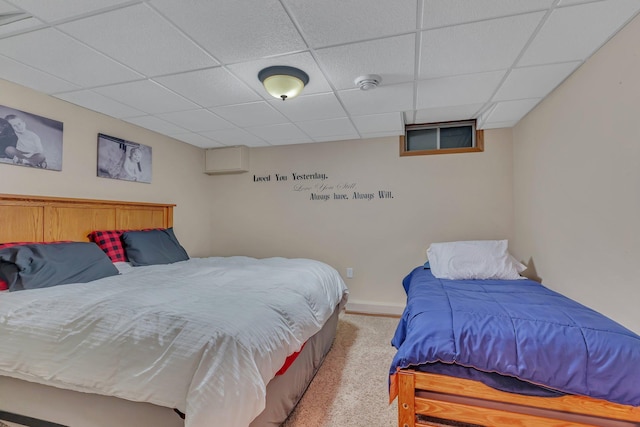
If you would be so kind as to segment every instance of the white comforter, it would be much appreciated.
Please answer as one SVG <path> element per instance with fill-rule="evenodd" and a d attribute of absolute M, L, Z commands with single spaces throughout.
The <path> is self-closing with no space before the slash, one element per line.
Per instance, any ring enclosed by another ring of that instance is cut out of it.
<path fill-rule="evenodd" d="M 303 259 L 229 257 L 225 258 L 196 258 L 175 264 L 124 269 L 123 274 L 88 283 L 0 294 L 0 374 L 62 388 L 114 396 L 135 401 L 144 401 L 186 412 L 186 427 L 245 427 L 264 409 L 266 385 L 282 365 L 288 355 L 299 350 L 302 344 L 320 329 L 338 304 L 345 304 L 348 291 L 339 274 L 331 267 L 321 262 Z"/>

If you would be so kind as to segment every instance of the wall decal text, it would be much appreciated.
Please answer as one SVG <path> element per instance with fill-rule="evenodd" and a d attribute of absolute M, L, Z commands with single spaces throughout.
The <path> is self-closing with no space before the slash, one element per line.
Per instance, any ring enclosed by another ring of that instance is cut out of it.
<path fill-rule="evenodd" d="M 340 181 L 332 183 L 327 174 L 318 172 L 308 173 L 291 172 L 287 174 L 277 173 L 273 173 L 257 175 L 253 174 L 252 179 L 254 183 L 261 183 L 280 182 L 291 183 L 291 191 L 298 193 L 305 194 L 308 200 L 325 202 L 335 200 L 370 201 L 378 199 L 394 199 L 393 193 L 390 189 L 363 190 L 359 189 L 357 183 Z"/>

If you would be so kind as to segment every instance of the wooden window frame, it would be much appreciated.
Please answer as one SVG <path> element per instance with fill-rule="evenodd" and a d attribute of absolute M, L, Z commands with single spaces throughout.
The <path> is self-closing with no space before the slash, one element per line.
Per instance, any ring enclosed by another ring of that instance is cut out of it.
<path fill-rule="evenodd" d="M 475 128 L 476 125 L 475 120 L 461 120 L 463 121 L 440 122 L 415 125 L 405 125 L 405 135 L 401 135 L 399 139 L 400 152 L 400 156 L 414 156 L 440 154 L 466 153 L 475 152 L 480 152 L 484 151 L 484 131 Z M 473 147 L 436 149 L 428 150 L 407 150 L 406 141 L 406 131 L 428 128 L 441 128 L 454 127 L 459 124 L 463 124 L 464 123 L 472 123 L 475 129 L 475 146 Z"/>

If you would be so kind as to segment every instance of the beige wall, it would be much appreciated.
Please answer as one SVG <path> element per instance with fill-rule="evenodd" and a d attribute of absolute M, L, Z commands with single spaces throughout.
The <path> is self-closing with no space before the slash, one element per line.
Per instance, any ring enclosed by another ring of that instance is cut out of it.
<path fill-rule="evenodd" d="M 640 87 L 640 16 L 625 28 L 514 128 L 514 199 L 515 221 L 513 249 L 518 257 L 533 262 L 537 274 L 546 285 L 606 314 L 636 332 L 640 332 Z"/>
<path fill-rule="evenodd" d="M 50 118 L 64 123 L 63 142 L 63 160 L 62 171 L 45 170 L 0 163 L 0 193 L 60 196 L 66 197 L 176 203 L 174 227 L 179 238 L 191 255 L 207 255 L 210 245 L 208 237 L 210 201 L 202 197 L 205 191 L 208 176 L 203 173 L 204 163 L 204 150 L 168 138 L 127 123 L 70 104 L 5 81 L 0 80 L 0 103 L 5 106 Z M 153 151 L 153 169 L 152 184 L 147 184 L 100 178 L 96 177 L 97 147 L 97 133 L 102 133 L 151 146 Z"/>
<path fill-rule="evenodd" d="M 406 299 L 400 280 L 414 267 L 425 261 L 427 248 L 431 242 L 447 240 L 509 238 L 512 227 L 512 147 L 510 130 L 492 130 L 485 133 L 486 152 L 478 153 L 408 157 L 400 158 L 397 137 L 251 149 L 249 174 L 211 176 L 208 195 L 213 204 L 211 223 L 214 255 L 248 255 L 258 257 L 274 256 L 315 258 L 333 265 L 343 276 L 350 290 L 350 309 L 387 313 L 400 313 Z M 311 200 L 312 193 L 317 195 L 339 193 L 348 195 L 348 200 Z M 328 175 L 326 180 L 292 180 L 292 173 Z M 376 194 L 373 200 L 355 200 L 353 192 Z M 378 191 L 390 191 L 393 198 L 379 199 Z M 271 177 L 269 182 L 254 182 L 254 176 Z M 354 278 L 346 278 L 346 267 L 354 268 Z M 275 173 L 287 177 L 287 181 L 276 181 Z M 296 184 L 310 189 L 297 191 Z M 330 187 L 323 191 L 319 185 Z"/>
<path fill-rule="evenodd" d="M 424 262 L 426 249 L 432 241 L 478 238 L 508 238 L 512 227 L 511 169 L 512 147 L 510 130 L 488 131 L 485 136 L 486 152 L 478 153 L 399 158 L 397 138 L 388 138 L 250 149 L 250 173 L 235 175 L 208 176 L 203 173 L 205 151 L 134 126 L 1 80 L 2 105 L 64 122 L 62 172 L 0 164 L 0 193 L 177 203 L 175 225 L 177 235 L 191 256 L 228 255 L 307 257 L 323 260 L 334 266 L 345 276 L 347 266 L 354 269 L 354 277 L 346 280 L 351 292 L 351 308 L 372 312 L 401 313 L 406 298 L 399 282 L 410 269 Z M 97 133 L 102 133 L 152 146 L 153 150 L 153 177 L 151 185 L 96 177 Z M 349 200 L 310 201 L 311 193 L 321 194 L 345 193 Z M 327 180 L 293 180 L 292 173 L 315 173 L 327 174 Z M 353 200 L 353 192 L 376 194 L 374 200 Z M 253 182 L 253 175 L 272 177 L 270 182 Z M 393 198 L 380 199 L 378 191 L 390 191 Z M 276 181 L 275 173 L 287 176 L 287 181 Z M 294 191 L 296 183 L 312 189 Z M 316 183 L 335 188 L 315 188 Z"/>
<path fill-rule="evenodd" d="M 251 172 L 237 175 L 208 176 L 203 174 L 203 150 L 0 80 L 1 104 L 64 122 L 64 155 L 62 172 L 0 164 L 0 192 L 9 193 L 176 203 L 175 225 L 178 236 L 192 256 L 231 255 L 306 257 L 327 261 L 345 275 L 347 266 L 354 269 L 354 278 L 345 280 L 351 291 L 351 308 L 377 312 L 399 312 L 405 303 L 400 279 L 413 267 L 423 262 L 430 242 L 447 240 L 509 238 L 511 251 L 521 260 L 529 262 L 544 284 L 609 315 L 635 331 L 640 331 L 639 286 L 640 235 L 636 219 L 640 216 L 640 146 L 637 119 L 640 115 L 640 47 L 640 18 L 634 20 L 512 130 L 486 130 L 486 152 L 477 153 L 399 158 L 396 137 L 250 149 Z M 153 183 L 145 184 L 96 178 L 97 132 L 153 146 Z M 326 173 L 325 185 L 335 189 L 320 191 L 317 180 L 293 181 L 291 173 Z M 353 200 L 353 192 L 368 193 L 391 191 L 392 199 Z M 310 194 L 346 193 L 350 200 L 310 201 Z M 253 182 L 253 176 L 271 176 L 270 182 Z M 275 174 L 287 175 L 287 181 L 276 182 Z M 294 191 L 294 184 L 301 184 L 311 190 Z"/>

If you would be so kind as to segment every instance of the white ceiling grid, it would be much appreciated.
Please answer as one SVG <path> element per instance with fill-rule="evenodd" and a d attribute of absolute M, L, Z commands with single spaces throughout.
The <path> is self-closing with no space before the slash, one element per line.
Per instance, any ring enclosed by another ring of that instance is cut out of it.
<path fill-rule="evenodd" d="M 405 124 L 477 119 L 481 128 L 512 127 L 640 11 L 640 0 L 330 0 L 0 0 L 0 14 L 25 13 L 26 19 L 0 24 L 0 77 L 70 102 L 203 148 L 235 145 L 266 146 L 401 135 Z M 311 79 L 299 97 L 284 102 L 268 96 L 257 77 L 259 70 L 272 65 L 290 65 L 304 70 Z M 383 83 L 374 90 L 360 91 L 353 81 L 364 73 L 381 75 Z"/>

